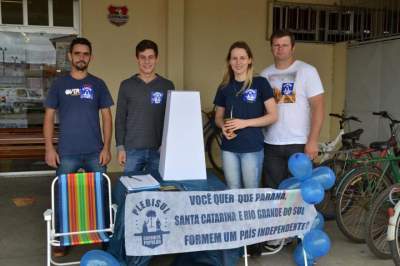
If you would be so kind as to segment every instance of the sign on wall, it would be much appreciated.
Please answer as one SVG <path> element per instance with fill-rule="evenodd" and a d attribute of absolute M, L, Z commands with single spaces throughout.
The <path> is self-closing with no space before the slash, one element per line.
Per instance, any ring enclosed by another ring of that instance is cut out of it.
<path fill-rule="evenodd" d="M 128 13 L 128 8 L 125 6 L 116 6 L 110 5 L 108 8 L 109 13 L 108 16 L 109 21 L 113 24 L 117 26 L 120 26 L 126 24 L 129 18 Z"/>
<path fill-rule="evenodd" d="M 130 256 L 142 256 L 207 250 L 235 248 L 274 239 L 280 239 L 304 234 L 309 231 L 316 214 L 315 207 L 304 202 L 301 196 L 300 190 L 276 190 L 264 189 L 252 189 L 230 190 L 214 192 L 209 191 L 195 192 L 148 192 L 132 193 L 127 195 L 125 209 L 125 236 L 126 254 Z"/>

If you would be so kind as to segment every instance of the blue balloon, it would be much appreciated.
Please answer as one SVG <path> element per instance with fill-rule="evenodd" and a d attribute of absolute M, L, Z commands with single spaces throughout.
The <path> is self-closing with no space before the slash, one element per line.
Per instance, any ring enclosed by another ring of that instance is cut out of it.
<path fill-rule="evenodd" d="M 312 163 L 310 159 L 306 154 L 302 153 L 295 153 L 289 157 L 288 163 L 288 167 L 293 176 L 302 180 L 304 180 L 312 176 Z"/>
<path fill-rule="evenodd" d="M 291 177 L 282 181 L 279 185 L 278 189 L 296 189 L 300 188 L 301 182 L 301 180 L 295 177 Z"/>
<path fill-rule="evenodd" d="M 317 215 L 314 220 L 312 224 L 311 229 L 316 229 L 323 230 L 324 226 L 324 216 L 319 212 L 317 212 Z"/>
<path fill-rule="evenodd" d="M 297 266 L 305 266 L 304 255 L 303 251 L 303 247 L 301 243 L 299 243 L 296 248 L 293 255 L 294 255 L 294 260 Z M 307 264 L 308 266 L 312 266 L 315 260 L 314 259 L 311 255 L 306 252 Z"/>
<path fill-rule="evenodd" d="M 121 265 L 116 258 L 111 255 L 110 253 L 100 250 L 92 250 L 90 251 L 85 253 L 83 257 L 81 258 L 80 265 L 83 266 L 100 266 L 98 265 L 105 266 L 119 266 Z"/>
<path fill-rule="evenodd" d="M 302 182 L 300 187 L 303 200 L 309 204 L 317 204 L 319 203 L 323 200 L 324 196 L 324 190 L 321 184 L 313 179 L 309 179 Z"/>
<path fill-rule="evenodd" d="M 308 232 L 304 237 L 303 242 L 304 248 L 308 254 L 310 254 L 313 258 L 320 257 L 326 255 L 329 251 L 331 247 L 331 242 L 327 234 L 321 230 L 317 229 L 313 229 Z"/>
<path fill-rule="evenodd" d="M 321 166 L 314 169 L 313 168 L 311 180 L 312 179 L 313 179 L 317 181 L 322 185 L 325 190 L 328 190 L 334 186 L 336 178 L 335 174 L 332 170 L 332 169 L 326 166 Z"/>

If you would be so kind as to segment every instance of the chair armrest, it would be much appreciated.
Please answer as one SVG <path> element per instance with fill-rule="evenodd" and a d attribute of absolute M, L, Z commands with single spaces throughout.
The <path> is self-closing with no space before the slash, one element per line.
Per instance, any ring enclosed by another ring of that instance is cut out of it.
<path fill-rule="evenodd" d="M 118 206 L 117 204 L 112 204 L 111 207 L 112 211 L 112 215 L 110 225 L 112 232 L 114 232 L 115 221 L 117 212 Z"/>
<path fill-rule="evenodd" d="M 52 211 L 51 209 L 47 209 L 43 214 L 45 222 L 46 221 L 51 221 L 52 217 Z"/>
<path fill-rule="evenodd" d="M 116 204 L 112 204 L 111 207 L 114 213 L 115 214 L 116 214 L 118 207 L 118 205 Z"/>

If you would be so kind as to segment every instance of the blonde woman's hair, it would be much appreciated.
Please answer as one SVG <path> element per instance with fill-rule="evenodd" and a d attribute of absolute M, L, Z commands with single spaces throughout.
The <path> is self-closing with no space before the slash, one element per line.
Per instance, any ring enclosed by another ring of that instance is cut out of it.
<path fill-rule="evenodd" d="M 233 49 L 238 48 L 244 49 L 246 51 L 247 55 L 252 61 L 248 66 L 247 72 L 246 74 L 246 78 L 242 87 L 237 93 L 237 95 L 239 95 L 247 88 L 251 87 L 253 76 L 253 55 L 250 48 L 246 42 L 242 41 L 237 41 L 232 44 L 229 49 L 226 59 L 226 69 L 224 73 L 223 78 L 219 86 L 219 88 L 221 88 L 225 87 L 229 84 L 230 80 L 234 79 L 234 73 L 229 63 L 231 57 L 231 53 Z"/>

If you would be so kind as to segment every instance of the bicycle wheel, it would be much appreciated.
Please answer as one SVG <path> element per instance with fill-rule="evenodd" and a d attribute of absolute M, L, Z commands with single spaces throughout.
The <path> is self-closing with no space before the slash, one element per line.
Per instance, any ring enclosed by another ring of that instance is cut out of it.
<path fill-rule="evenodd" d="M 326 220 L 331 220 L 335 218 L 335 212 L 336 198 L 335 193 L 337 183 L 338 185 L 338 180 L 340 180 L 345 168 L 345 163 L 343 160 L 337 159 L 329 159 L 316 166 L 316 167 L 321 166 L 326 166 L 332 169 L 334 172 L 336 176 L 335 185 L 329 190 L 325 191 L 325 195 L 323 201 L 320 203 L 316 205 L 317 210 L 322 213 L 322 214 Z"/>
<path fill-rule="evenodd" d="M 391 180 L 385 175 L 382 176 L 382 172 L 370 167 L 363 167 L 356 170 L 343 181 L 337 193 L 336 210 L 336 220 L 339 228 L 348 239 L 359 244 L 365 242 L 365 229 L 364 229 L 367 212 L 370 208 L 371 200 L 382 191 L 391 185 Z"/>
<path fill-rule="evenodd" d="M 214 169 L 221 173 L 223 173 L 222 166 L 221 147 L 222 137 L 222 133 L 219 131 L 214 131 L 208 138 L 206 144 L 206 149 L 208 154 L 208 158 L 210 162 Z"/>
<path fill-rule="evenodd" d="M 389 244 L 387 240 L 388 218 L 387 212 L 389 208 L 394 206 L 389 199 L 389 195 L 392 194 L 392 198 L 396 203 L 400 197 L 400 191 L 391 193 L 392 189 L 400 186 L 399 184 L 394 184 L 383 191 L 374 201 L 370 210 L 368 213 L 366 223 L 365 230 L 366 242 L 369 248 L 378 258 L 385 259 L 391 259 L 391 254 Z"/>
<path fill-rule="evenodd" d="M 394 235 L 394 240 L 389 241 L 389 245 L 391 253 L 392 258 L 396 266 L 400 266 L 400 215 L 398 216 L 397 217 L 395 222 Z"/>

